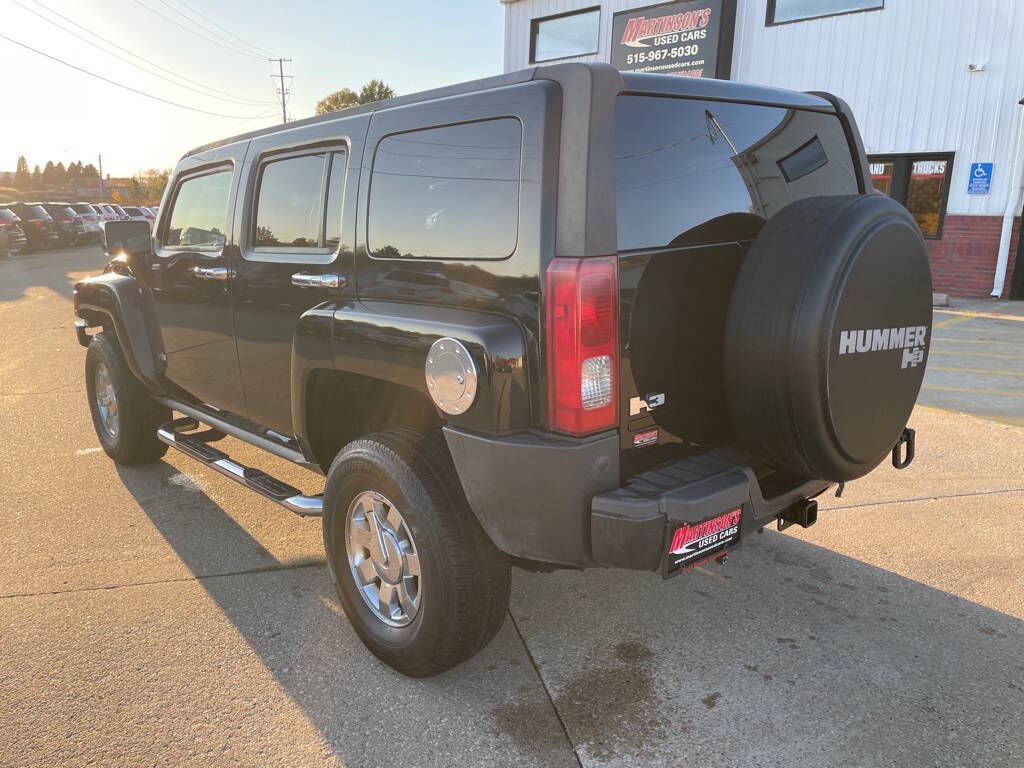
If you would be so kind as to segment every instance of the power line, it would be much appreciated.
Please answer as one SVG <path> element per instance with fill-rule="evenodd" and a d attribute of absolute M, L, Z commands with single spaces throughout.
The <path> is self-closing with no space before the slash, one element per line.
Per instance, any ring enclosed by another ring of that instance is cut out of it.
<path fill-rule="evenodd" d="M 160 17 L 186 31 L 200 38 L 237 54 L 257 58 L 262 58 L 262 56 L 242 50 L 239 48 L 231 47 L 213 38 L 207 36 L 197 31 L 182 24 L 176 20 L 147 5 L 140 0 L 135 0 L 136 3 L 153 14 Z"/>
<path fill-rule="evenodd" d="M 222 114 L 188 106 L 159 97 L 112 80 L 53 56 L 0 33 L 0 38 L 65 66 L 126 90 L 169 105 L 196 112 L 213 116 L 236 119 L 242 119 L 249 116 Z"/>
<path fill-rule="evenodd" d="M 156 63 L 118 44 L 47 6 L 39 0 L 31 0 L 37 5 L 56 16 L 108 44 L 160 70 L 168 73 L 180 79 L 226 97 L 233 97 L 230 93 L 212 87 L 186 77 Z M 268 103 L 253 100 L 245 100 L 253 104 L 261 104 Z"/>
<path fill-rule="evenodd" d="M 245 47 L 261 52 L 264 55 L 270 56 L 271 52 L 244 39 L 236 35 L 193 7 L 183 0 L 177 0 L 181 5 L 188 9 L 193 13 L 211 24 L 239 42 L 243 43 Z"/>
<path fill-rule="evenodd" d="M 205 97 L 226 100 L 241 104 L 263 105 L 269 102 L 240 99 L 229 96 L 222 97 L 207 93 L 191 86 L 180 83 L 140 65 L 126 57 L 109 50 L 101 45 L 73 31 L 62 26 L 57 22 L 16 0 L 10 1 L 28 12 L 33 14 L 64 32 L 136 68 L 173 85 L 199 94 Z"/>
<path fill-rule="evenodd" d="M 222 44 L 226 44 L 230 49 L 250 55 L 261 56 L 266 54 L 258 53 L 246 44 L 241 45 L 229 39 L 221 33 L 209 28 L 207 24 L 197 20 L 186 14 L 183 11 L 166 0 L 157 0 L 169 10 L 174 17 L 183 20 L 188 24 L 196 27 L 213 40 Z"/>

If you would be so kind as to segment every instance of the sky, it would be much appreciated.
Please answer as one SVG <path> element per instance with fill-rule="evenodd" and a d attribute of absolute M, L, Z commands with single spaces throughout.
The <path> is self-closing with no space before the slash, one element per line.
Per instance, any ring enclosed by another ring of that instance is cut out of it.
<path fill-rule="evenodd" d="M 30 168 L 48 161 L 94 163 L 102 153 L 104 175 L 127 176 L 147 168 L 170 168 L 190 147 L 282 121 L 270 56 L 293 59 L 283 67 L 290 76 L 289 119 L 311 116 L 320 97 L 346 86 L 355 90 L 371 78 L 381 78 L 402 95 L 502 72 L 503 7 L 498 0 L 391 0 L 0 0 L 0 34 L 91 72 L 156 97 L 227 117 L 210 115 L 165 104 L 102 81 L 0 38 L 0 67 L 4 106 L 0 118 L 0 171 L 14 171 L 18 155 L 25 155 Z M 111 52 L 152 71 L 142 72 Z M 97 44 L 90 45 L 59 27 Z"/>

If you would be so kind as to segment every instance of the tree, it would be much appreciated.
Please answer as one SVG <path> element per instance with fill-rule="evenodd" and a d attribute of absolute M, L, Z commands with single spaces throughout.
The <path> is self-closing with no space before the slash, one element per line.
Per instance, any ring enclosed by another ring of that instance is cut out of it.
<path fill-rule="evenodd" d="M 316 107 L 316 114 L 320 115 L 344 109 L 353 106 L 371 103 L 394 97 L 395 93 L 391 87 L 379 79 L 373 79 L 361 87 L 358 93 L 348 88 L 344 88 L 328 95 L 319 101 Z"/>
<path fill-rule="evenodd" d="M 94 179 L 99 177 L 98 171 L 95 166 L 90 163 L 85 166 L 82 173 L 82 178 Z"/>
<path fill-rule="evenodd" d="M 20 189 L 26 189 L 30 180 L 29 170 L 26 158 L 23 155 L 18 157 L 15 175 L 14 186 Z"/>
<path fill-rule="evenodd" d="M 133 202 L 142 203 L 160 200 L 170 177 L 171 169 L 149 169 L 140 174 L 132 176 L 130 198 Z"/>
<path fill-rule="evenodd" d="M 58 162 L 55 168 L 55 177 L 58 183 L 64 183 L 68 177 L 67 170 L 62 162 Z"/>
<path fill-rule="evenodd" d="M 52 161 L 47 161 L 42 173 L 42 179 L 44 183 L 49 184 L 55 183 L 57 180 L 55 172 L 55 167 Z"/>
<path fill-rule="evenodd" d="M 42 173 L 38 164 L 37 163 L 34 167 L 31 180 L 34 185 L 39 185 L 42 180 Z"/>

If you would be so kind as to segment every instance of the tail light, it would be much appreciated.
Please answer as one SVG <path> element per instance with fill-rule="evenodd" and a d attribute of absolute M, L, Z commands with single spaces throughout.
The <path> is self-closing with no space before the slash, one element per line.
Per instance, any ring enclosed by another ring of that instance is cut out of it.
<path fill-rule="evenodd" d="M 555 258 L 546 272 L 547 367 L 548 387 L 548 423 L 552 430 L 574 435 L 582 435 L 616 426 L 618 422 L 617 395 L 618 350 L 617 327 L 618 290 L 617 286 L 617 257 Z"/>
<path fill-rule="evenodd" d="M 59 217 L 55 220 L 62 223 L 71 223 L 73 219 L 66 217 Z"/>
<path fill-rule="evenodd" d="M 27 222 L 29 223 L 38 229 L 42 229 L 43 223 L 42 219 L 32 219 Z"/>

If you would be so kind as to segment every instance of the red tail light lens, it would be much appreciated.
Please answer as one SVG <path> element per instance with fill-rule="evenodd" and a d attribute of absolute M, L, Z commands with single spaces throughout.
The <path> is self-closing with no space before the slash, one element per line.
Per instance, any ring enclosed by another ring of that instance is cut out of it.
<path fill-rule="evenodd" d="M 582 435 L 616 426 L 618 422 L 616 397 L 618 370 L 617 307 L 617 256 L 579 259 L 565 258 L 554 259 L 547 270 L 546 298 L 548 403 L 548 422 L 552 430 L 575 435 Z"/>

